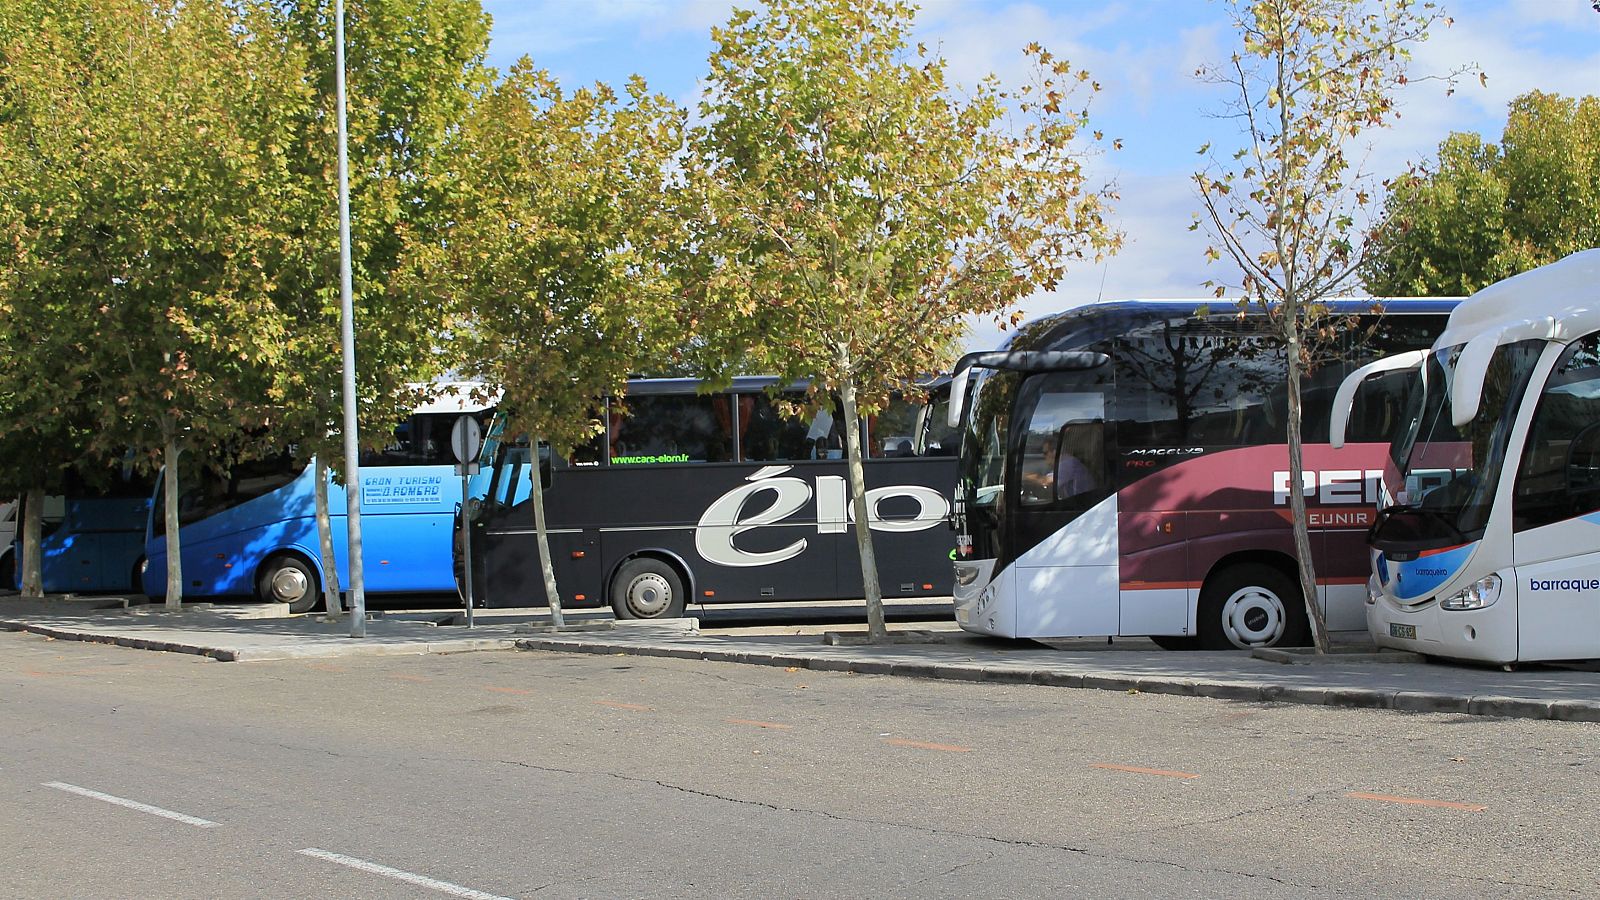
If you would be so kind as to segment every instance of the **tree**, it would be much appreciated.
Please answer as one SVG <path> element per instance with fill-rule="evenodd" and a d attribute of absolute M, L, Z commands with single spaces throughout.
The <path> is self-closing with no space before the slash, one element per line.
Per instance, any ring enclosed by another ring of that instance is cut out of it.
<path fill-rule="evenodd" d="M 814 405 L 836 392 L 842 402 L 852 508 L 872 640 L 886 637 L 861 464 L 860 418 L 882 407 L 890 392 L 946 366 L 966 315 L 1002 315 L 1035 289 L 1052 287 L 1070 262 L 1114 250 L 1120 238 L 1102 219 L 1111 192 L 1086 188 L 1087 108 L 1071 106 L 1075 90 L 1091 96 L 1099 86 L 1036 44 L 1026 48 L 1034 80 L 1018 90 L 1004 90 L 992 75 L 961 93 L 946 83 L 946 61 L 938 53 L 908 42 L 915 8 L 897 0 L 773 0 L 762 13 L 736 11 L 726 26 L 713 31 L 714 48 L 685 167 L 690 194 L 698 206 L 684 279 L 697 352 L 707 373 L 724 376 L 733 359 L 786 378 L 810 378 Z"/>
<path fill-rule="evenodd" d="M 1287 432 L 1290 484 L 1304 484 L 1301 430 L 1301 384 L 1318 354 L 1318 337 L 1332 330 L 1323 300 L 1339 291 L 1361 266 L 1362 250 L 1355 233 L 1355 211 L 1367 202 L 1361 172 L 1354 170 L 1346 152 L 1367 129 L 1384 126 L 1396 115 L 1393 98 L 1405 81 L 1410 49 L 1444 16 L 1434 4 L 1417 0 L 1390 0 L 1379 6 L 1359 0 L 1232 0 L 1231 16 L 1243 43 L 1226 65 L 1201 68 L 1199 77 L 1225 86 L 1231 96 L 1229 112 L 1245 134 L 1242 148 L 1193 176 L 1203 208 L 1203 222 L 1217 245 L 1207 249 L 1208 260 L 1227 256 L 1241 270 L 1240 304 L 1257 303 L 1268 309 L 1287 354 Z M 1289 491 L 1299 580 L 1318 653 L 1327 651 L 1327 628 L 1317 594 L 1303 491 Z"/>
<path fill-rule="evenodd" d="M 1452 133 L 1441 144 L 1432 170 L 1413 170 L 1392 181 L 1383 216 L 1374 231 L 1362 278 L 1368 290 L 1381 295 L 1469 294 L 1494 282 L 1600 244 L 1600 97 L 1568 98 L 1535 90 L 1512 101 L 1500 145 L 1490 144 L 1474 133 Z"/>
<path fill-rule="evenodd" d="M 50 335 L 32 348 L 61 355 L 30 358 L 34 376 L 72 359 L 63 376 L 71 390 L 32 407 L 59 411 L 60 420 L 88 422 L 88 451 L 107 458 L 127 447 L 160 446 L 167 469 L 164 523 L 168 541 L 167 603 L 181 603 L 182 582 L 177 531 L 179 454 L 270 423 L 272 410 L 280 408 L 288 322 L 272 301 L 276 278 L 295 253 L 300 223 L 290 170 L 309 98 L 302 55 L 284 37 L 279 9 L 269 0 L 85 0 L 64 4 L 31 0 L 8 5 L 0 40 L 6 63 L 0 85 L 0 179 L 9 196 L 3 267 L 15 267 L 7 292 L 18 333 Z"/>
<path fill-rule="evenodd" d="M 450 149 L 441 185 L 447 196 L 451 226 L 438 235 L 407 231 L 408 290 L 433 296 L 453 309 L 453 352 L 463 372 L 500 388 L 499 410 L 507 439 L 526 433 L 535 449 L 544 440 L 561 456 L 602 430 L 597 404 L 606 395 L 623 393 L 629 373 L 652 361 L 670 341 L 672 306 L 663 267 L 676 225 L 665 213 L 663 184 L 669 164 L 682 145 L 682 112 L 664 97 L 649 95 L 642 79 L 631 80 L 624 100 L 604 84 L 568 92 L 524 57 L 505 79 L 475 98 Z M 547 596 L 556 623 L 561 625 L 561 605 L 549 555 L 540 478 L 534 477 L 533 502 Z"/>

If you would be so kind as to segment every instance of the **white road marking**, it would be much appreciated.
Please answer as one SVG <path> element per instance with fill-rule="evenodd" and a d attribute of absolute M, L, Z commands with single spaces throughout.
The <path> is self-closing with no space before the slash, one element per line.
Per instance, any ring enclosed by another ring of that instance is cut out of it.
<path fill-rule="evenodd" d="M 150 814 L 170 819 L 201 828 L 210 828 L 219 827 L 219 823 L 85 788 L 63 782 L 46 782 L 44 786 L 113 804 Z"/>
<path fill-rule="evenodd" d="M 507 898 L 375 863 L 315 848 L 299 849 L 300 854 L 438 891 L 447 894 L 472 900 L 511 900 Z"/>

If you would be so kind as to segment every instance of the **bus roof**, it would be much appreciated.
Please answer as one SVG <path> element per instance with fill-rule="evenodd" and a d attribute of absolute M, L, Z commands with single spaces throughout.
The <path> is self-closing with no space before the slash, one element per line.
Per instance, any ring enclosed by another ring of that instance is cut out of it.
<path fill-rule="evenodd" d="M 1234 318 L 1240 313 L 1237 301 L 1229 299 L 1135 299 L 1103 301 L 1072 308 L 1022 325 L 1003 345 L 1005 349 L 1079 349 L 1108 338 L 1124 334 L 1144 325 L 1170 318 L 1188 318 L 1203 314 L 1215 317 Z M 1369 311 L 1380 303 L 1387 314 L 1446 314 L 1457 307 L 1460 297 L 1418 298 L 1330 298 L 1322 303 L 1338 314 L 1355 314 Z M 1247 315 L 1260 315 L 1259 307 L 1252 306 Z"/>
<path fill-rule="evenodd" d="M 628 380 L 627 396 L 694 394 L 698 392 L 703 380 L 693 378 L 641 378 Z M 735 376 L 730 385 L 715 393 L 753 393 L 766 391 L 779 384 L 781 379 L 773 376 Z M 941 375 L 920 381 L 918 385 L 921 389 L 932 390 L 949 381 L 949 376 Z M 809 386 L 807 381 L 796 381 L 788 384 L 785 390 L 795 392 L 804 392 Z"/>
<path fill-rule="evenodd" d="M 487 385 L 477 382 L 436 382 L 425 385 L 413 385 L 425 390 L 426 397 L 414 410 L 415 414 L 463 413 L 476 412 L 492 407 L 498 402 L 500 392 L 496 388 L 485 402 L 473 399 L 473 391 L 482 391 Z"/>
<path fill-rule="evenodd" d="M 1483 334 L 1509 332 L 1528 337 L 1543 336 L 1553 340 L 1568 340 L 1600 328 L 1600 249 L 1591 249 L 1572 254 L 1560 260 L 1502 280 L 1480 290 L 1458 305 L 1434 347 L 1441 348 L 1465 343 Z"/>

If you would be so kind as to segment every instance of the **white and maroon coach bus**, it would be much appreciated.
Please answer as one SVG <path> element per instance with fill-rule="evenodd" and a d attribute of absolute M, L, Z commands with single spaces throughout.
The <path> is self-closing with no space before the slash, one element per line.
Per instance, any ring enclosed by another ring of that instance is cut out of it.
<path fill-rule="evenodd" d="M 970 354 L 959 363 L 952 386 L 951 419 L 959 415 L 961 448 L 954 500 L 956 619 L 968 631 L 1015 638 L 1148 635 L 1163 647 L 1227 649 L 1302 643 L 1309 634 L 1295 568 L 1289 503 L 1284 350 L 1262 312 L 1244 314 L 1226 301 L 1123 301 L 1092 304 L 1025 324 L 1000 352 Z M 1321 597 L 1331 631 L 1365 629 L 1363 602 L 1369 567 L 1365 536 L 1374 519 L 1387 451 L 1413 370 L 1368 380 L 1355 400 L 1344 448 L 1328 446 L 1329 407 L 1344 375 L 1374 358 L 1428 347 L 1444 327 L 1453 299 L 1337 300 L 1327 304 L 1340 324 L 1303 387 L 1304 490 Z"/>

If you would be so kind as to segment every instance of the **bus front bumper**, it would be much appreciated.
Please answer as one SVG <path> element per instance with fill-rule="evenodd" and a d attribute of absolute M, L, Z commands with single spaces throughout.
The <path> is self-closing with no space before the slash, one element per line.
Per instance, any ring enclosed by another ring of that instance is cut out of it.
<path fill-rule="evenodd" d="M 1515 662 L 1518 657 L 1515 604 L 1514 597 L 1503 597 L 1493 605 L 1483 609 L 1457 611 L 1443 609 L 1436 600 L 1417 607 L 1402 606 L 1386 595 L 1381 595 L 1366 605 L 1368 632 L 1378 646 L 1443 657 L 1501 664 Z"/>

